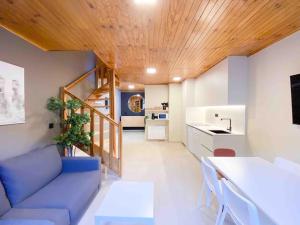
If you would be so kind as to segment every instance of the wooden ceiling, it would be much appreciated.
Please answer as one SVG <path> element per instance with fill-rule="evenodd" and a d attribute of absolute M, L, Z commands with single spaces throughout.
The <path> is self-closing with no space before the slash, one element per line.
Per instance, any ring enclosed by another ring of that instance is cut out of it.
<path fill-rule="evenodd" d="M 172 76 L 179 75 L 186 78 L 198 76 L 229 55 L 250 55 L 300 29 L 300 0 L 159 0 L 153 5 L 138 5 L 132 0 L 0 0 L 0 24 L 4 27 L 45 50 L 93 50 L 104 62 L 117 69 L 122 81 L 145 84 L 155 84 L 172 82 Z M 145 69 L 150 66 L 157 68 L 157 75 L 147 75 Z"/>
<path fill-rule="evenodd" d="M 120 83 L 119 89 L 122 91 L 136 92 L 137 91 L 144 91 L 145 89 L 144 84 L 142 84 L 134 82 L 127 82 L 125 81 L 124 83 L 124 81 Z M 134 85 L 134 89 L 129 89 L 129 85 Z"/>

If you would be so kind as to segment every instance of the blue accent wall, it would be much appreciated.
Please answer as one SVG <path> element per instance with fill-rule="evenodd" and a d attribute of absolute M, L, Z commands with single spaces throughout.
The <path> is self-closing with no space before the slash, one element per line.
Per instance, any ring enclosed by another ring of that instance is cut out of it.
<path fill-rule="evenodd" d="M 141 110 L 143 111 L 139 113 L 132 112 L 129 108 L 128 105 L 128 101 L 131 96 L 139 94 L 145 99 L 145 97 L 144 92 L 121 92 L 121 115 L 124 116 L 144 116 L 145 114 L 145 110 Z"/>

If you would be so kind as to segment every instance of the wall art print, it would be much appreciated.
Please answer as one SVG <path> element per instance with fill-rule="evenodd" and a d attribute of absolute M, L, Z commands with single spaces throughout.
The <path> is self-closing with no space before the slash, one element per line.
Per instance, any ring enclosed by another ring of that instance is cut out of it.
<path fill-rule="evenodd" d="M 25 123 L 25 112 L 24 99 L 25 101 L 24 94 L 25 96 L 24 87 L 24 68 L 19 67 L 2 61 L 0 61 L 0 125 L 16 124 L 21 123 Z"/>

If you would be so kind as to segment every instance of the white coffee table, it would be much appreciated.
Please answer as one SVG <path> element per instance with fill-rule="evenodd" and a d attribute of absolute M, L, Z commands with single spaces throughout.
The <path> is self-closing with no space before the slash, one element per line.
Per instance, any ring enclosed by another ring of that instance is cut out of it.
<path fill-rule="evenodd" d="M 95 218 L 95 225 L 105 225 L 106 222 L 116 222 L 137 223 L 147 225 L 154 225 L 154 184 L 151 182 L 139 182 L 120 181 L 113 183 L 110 189 L 106 195 L 99 209 L 96 213 Z"/>

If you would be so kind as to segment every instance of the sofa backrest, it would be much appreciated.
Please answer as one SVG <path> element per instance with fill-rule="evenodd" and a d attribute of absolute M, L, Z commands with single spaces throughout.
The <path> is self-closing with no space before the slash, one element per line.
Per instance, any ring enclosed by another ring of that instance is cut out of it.
<path fill-rule="evenodd" d="M 4 186 L 9 200 L 12 206 L 13 206 L 22 201 L 34 193 L 47 184 L 61 173 L 62 168 L 62 164 L 60 156 L 57 150 L 56 145 L 52 145 L 46 147 L 42 149 L 36 150 L 23 155 L 19 156 L 0 162 L 0 175 L 3 185 Z"/>
<path fill-rule="evenodd" d="M 6 195 L 5 190 L 0 180 L 0 217 L 6 213 L 8 211 L 9 211 L 11 207 Z"/>

